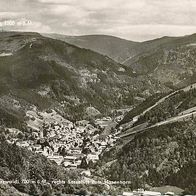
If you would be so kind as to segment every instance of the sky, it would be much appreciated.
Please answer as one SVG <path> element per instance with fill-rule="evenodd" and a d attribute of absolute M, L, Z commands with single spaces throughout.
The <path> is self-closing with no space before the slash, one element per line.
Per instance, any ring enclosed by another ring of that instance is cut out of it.
<path fill-rule="evenodd" d="M 34 31 L 42 33 L 57 33 L 69 35 L 104 34 L 111 35 L 135 41 L 141 41 L 148 40 L 164 36 L 181 36 L 196 33 L 196 0 L 0 0 L 0 27 L 4 30 Z"/>

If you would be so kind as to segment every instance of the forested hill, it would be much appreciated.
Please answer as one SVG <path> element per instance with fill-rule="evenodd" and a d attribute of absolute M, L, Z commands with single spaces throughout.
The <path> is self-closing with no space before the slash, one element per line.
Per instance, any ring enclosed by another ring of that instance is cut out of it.
<path fill-rule="evenodd" d="M 195 144 L 196 140 L 196 101 L 196 89 L 194 84 L 167 94 L 159 94 L 147 99 L 128 113 L 119 125 L 121 131 L 118 136 L 120 137 L 119 141 L 115 147 L 103 155 L 100 171 L 113 180 L 116 179 L 132 181 L 132 189 L 144 187 L 153 187 L 169 185 L 176 186 L 185 190 L 186 193 L 192 194 L 196 194 L 195 184 L 196 184 L 195 178 L 196 154 L 196 148 Z M 112 160 L 111 164 L 108 163 Z"/>
<path fill-rule="evenodd" d="M 110 166 L 103 164 L 102 171 L 110 180 L 126 180 L 132 182 L 131 189 L 152 187 L 156 187 L 168 185 L 176 186 L 185 190 L 189 194 L 196 194 L 195 180 L 196 154 L 196 133 L 195 120 L 187 122 L 179 122 L 152 128 L 145 132 L 135 135 L 135 137 L 130 137 L 130 141 L 119 151 L 116 152 L 116 157 L 112 155 L 115 160 Z M 107 160 L 106 157 L 102 160 Z M 108 156 L 107 152 L 106 156 Z"/>
<path fill-rule="evenodd" d="M 155 93 L 159 90 L 168 92 L 169 88 L 148 76 L 135 76 L 131 68 L 118 63 L 107 57 L 87 49 L 82 49 L 64 42 L 44 37 L 37 33 L 9 32 L 1 32 L 0 43 L 0 115 L 5 117 L 4 121 L 7 125 L 18 126 L 24 121 L 24 114 L 27 108 L 36 106 L 40 110 L 47 110 L 48 108 L 59 109 L 62 115 L 71 120 L 81 119 L 91 117 L 85 110 L 92 105 L 95 111 L 103 116 L 111 112 L 111 110 L 130 106 L 139 102 L 150 95 Z M 13 108 L 11 104 L 16 101 L 23 107 L 17 108 Z"/>
<path fill-rule="evenodd" d="M 137 75 L 141 75 L 144 77 L 148 76 L 151 78 L 156 79 L 159 83 L 168 87 L 172 89 L 180 88 L 189 84 L 195 82 L 196 65 L 195 61 L 196 47 L 196 34 L 189 35 L 180 37 L 167 37 L 167 36 L 160 38 L 143 42 L 133 42 L 110 36 L 102 35 L 76 36 L 68 36 L 55 34 L 51 35 L 44 35 L 67 42 L 83 48 L 87 48 L 108 56 L 114 60 L 121 59 L 120 63 L 132 68 L 133 72 Z M 117 51 L 115 55 L 111 54 L 112 51 Z"/>
<path fill-rule="evenodd" d="M 19 192 L 28 194 L 33 195 L 41 195 L 44 193 L 49 195 L 53 192 L 60 192 L 70 189 L 67 181 L 67 174 L 62 167 L 57 166 L 57 164 L 50 161 L 45 157 L 43 155 L 35 154 L 30 151 L 26 150 L 15 145 L 8 144 L 5 140 L 6 140 L 5 135 L 2 135 L 2 131 L 1 129 L 0 142 L 0 179 L 7 181 L 18 181 L 18 183 L 8 184 L 13 187 L 19 191 Z M 56 186 L 52 181 L 57 179 L 65 181 L 65 185 Z M 9 191 L 13 190 L 10 188 L 4 192 L 8 191 L 8 196 L 12 194 Z M 29 180 L 29 183 L 24 181 L 25 180 Z M 3 191 L 0 186 L 0 192 Z M 46 181 L 49 183 L 42 183 Z"/>
<path fill-rule="evenodd" d="M 75 45 L 81 48 L 84 48 L 92 50 L 101 54 L 106 55 L 111 58 L 120 63 L 122 63 L 127 59 L 132 56 L 136 55 L 136 50 L 135 48 L 141 43 L 127 40 L 112 36 L 106 35 L 94 35 L 74 36 L 69 36 L 58 34 L 43 34 L 44 36 L 49 37 L 67 42 L 68 43 Z"/>

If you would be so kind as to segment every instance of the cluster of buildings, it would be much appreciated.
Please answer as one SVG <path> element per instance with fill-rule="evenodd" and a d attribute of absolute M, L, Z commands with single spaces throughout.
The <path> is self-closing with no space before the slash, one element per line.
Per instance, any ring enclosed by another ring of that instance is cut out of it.
<path fill-rule="evenodd" d="M 8 131 L 13 133 L 10 142 L 14 142 L 19 146 L 24 147 L 36 153 L 42 154 L 49 159 L 66 168 L 73 169 L 80 167 L 83 159 L 87 164 L 90 162 L 95 162 L 99 160 L 99 155 L 105 150 L 109 150 L 109 148 L 113 146 L 117 139 L 116 135 L 112 134 L 105 136 L 101 136 L 101 134 L 108 121 L 111 121 L 111 118 L 97 119 L 93 125 L 87 120 L 77 121 L 73 123 L 65 119 L 55 112 L 53 111 L 47 114 L 46 113 L 38 113 L 34 111 L 28 111 L 27 114 L 28 120 L 28 124 L 30 131 L 31 136 L 27 138 L 18 138 L 19 130 L 15 129 L 11 129 Z"/>

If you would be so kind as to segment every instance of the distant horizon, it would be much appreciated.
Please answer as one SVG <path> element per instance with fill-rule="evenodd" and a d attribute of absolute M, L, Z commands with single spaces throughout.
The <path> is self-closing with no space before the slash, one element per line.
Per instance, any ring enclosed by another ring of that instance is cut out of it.
<path fill-rule="evenodd" d="M 179 36 L 174 36 L 164 35 L 160 37 L 156 37 L 154 38 L 141 41 L 136 40 L 132 40 L 118 36 L 107 34 L 86 34 L 70 35 L 59 33 L 55 33 L 55 32 L 53 33 L 39 33 L 42 34 L 55 34 L 64 36 L 75 37 L 90 36 L 108 36 L 117 38 L 128 41 L 141 43 L 144 42 L 150 41 L 163 38 L 166 37 L 174 38 L 183 37 L 190 36 L 196 34 L 196 32 L 194 33 L 181 35 Z M 40 32 L 36 32 L 34 33 L 38 33 Z"/>
<path fill-rule="evenodd" d="M 183 37 L 190 36 L 196 34 L 196 32 L 194 33 L 181 35 L 179 36 L 174 36 L 164 35 L 160 37 L 156 37 L 151 39 L 140 41 L 127 39 L 127 38 L 120 37 L 115 35 L 105 34 L 100 34 L 102 33 L 98 34 L 99 33 L 95 34 L 86 34 L 70 35 L 61 33 L 53 32 L 47 33 L 49 32 L 42 32 L 44 33 L 37 31 L 31 31 L 15 30 L 0 30 L 0 32 L 13 32 L 30 33 L 37 33 L 41 35 L 48 34 L 53 34 L 65 36 L 71 37 L 75 37 L 90 36 L 106 36 L 113 37 L 124 40 L 133 42 L 137 42 L 140 43 L 154 40 L 159 39 L 166 37 L 174 38 Z"/>

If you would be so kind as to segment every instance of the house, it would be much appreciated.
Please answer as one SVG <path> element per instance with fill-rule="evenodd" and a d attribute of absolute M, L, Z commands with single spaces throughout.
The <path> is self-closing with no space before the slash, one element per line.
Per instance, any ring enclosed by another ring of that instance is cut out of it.
<path fill-rule="evenodd" d="M 72 166 L 70 167 L 75 167 L 75 164 L 77 166 L 81 164 L 81 159 L 77 159 L 76 157 L 72 156 L 66 156 L 64 159 L 63 163 L 62 163 L 64 167 L 67 167 L 65 168 Z"/>
<path fill-rule="evenodd" d="M 75 164 L 79 166 L 79 164 L 80 166 L 82 161 L 83 160 L 79 159 L 75 161 Z"/>
<path fill-rule="evenodd" d="M 65 156 L 64 158 L 64 162 L 65 161 L 75 162 L 77 158 L 76 156 Z"/>
<path fill-rule="evenodd" d="M 70 169 L 76 169 L 77 168 L 77 164 L 70 164 L 67 166 L 65 166 L 65 168 Z"/>
<path fill-rule="evenodd" d="M 27 149 L 27 150 L 32 151 L 32 147 L 30 145 Z"/>
<path fill-rule="evenodd" d="M 101 142 L 101 146 L 105 146 L 103 147 L 107 146 L 107 142 L 103 141 Z"/>
<path fill-rule="evenodd" d="M 49 159 L 53 161 L 55 161 L 59 166 L 61 164 L 63 160 L 63 156 L 54 155 L 50 156 L 52 155 L 48 156 Z"/>
<path fill-rule="evenodd" d="M 43 151 L 41 150 L 36 150 L 35 153 L 39 154 L 43 154 Z"/>
<path fill-rule="evenodd" d="M 21 147 L 29 147 L 29 143 L 26 141 L 17 141 L 16 144 L 17 145 Z"/>
<path fill-rule="evenodd" d="M 105 121 L 111 121 L 112 120 L 111 117 L 103 117 L 102 120 Z"/>
<path fill-rule="evenodd" d="M 54 153 L 53 152 L 50 147 L 46 146 L 45 148 L 44 146 L 43 155 L 46 156 L 50 156 Z"/>
<path fill-rule="evenodd" d="M 33 150 L 36 151 L 40 150 L 41 149 L 41 145 L 40 144 L 36 144 L 33 146 Z"/>
<path fill-rule="evenodd" d="M 167 192 L 163 195 L 172 196 L 176 194 L 173 192 Z"/>
<path fill-rule="evenodd" d="M 70 161 L 63 161 L 62 165 L 67 168 L 69 165 L 74 164 Z"/>
<path fill-rule="evenodd" d="M 144 190 L 145 189 L 138 189 L 133 191 L 133 195 L 141 196 L 143 194 Z"/>
<path fill-rule="evenodd" d="M 89 121 L 85 120 L 80 120 L 82 121 L 77 121 L 76 124 L 78 126 L 83 126 L 84 127 L 88 125 L 89 123 Z"/>
<path fill-rule="evenodd" d="M 79 148 L 74 148 L 70 149 L 69 153 L 72 154 L 81 154 L 82 152 L 83 151 Z"/>
<path fill-rule="evenodd" d="M 88 154 L 87 157 L 87 161 L 93 160 L 91 161 L 95 162 L 99 160 L 99 156 L 96 154 Z"/>
<path fill-rule="evenodd" d="M 137 116 L 132 119 L 133 122 L 137 122 L 138 118 Z"/>
<path fill-rule="evenodd" d="M 80 173 L 80 174 L 85 176 L 89 176 L 87 177 L 91 176 L 91 174 L 90 170 L 85 170 Z"/>
<path fill-rule="evenodd" d="M 126 196 L 131 196 L 135 195 L 131 192 L 123 192 L 123 194 L 121 195 Z"/>
<path fill-rule="evenodd" d="M 142 196 L 161 196 L 161 193 L 160 192 L 148 191 L 144 191 L 140 194 L 142 194 Z"/>

